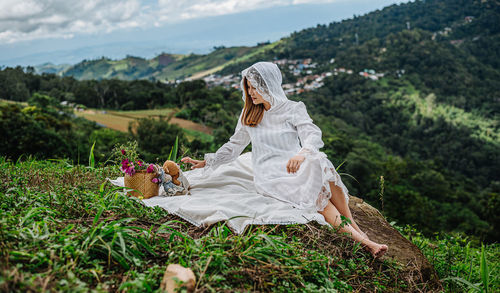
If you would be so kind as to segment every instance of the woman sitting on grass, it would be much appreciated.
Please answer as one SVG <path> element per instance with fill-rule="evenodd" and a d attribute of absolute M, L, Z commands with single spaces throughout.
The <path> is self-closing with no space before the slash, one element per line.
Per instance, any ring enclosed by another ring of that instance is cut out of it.
<path fill-rule="evenodd" d="M 235 132 L 228 141 L 214 153 L 205 154 L 204 160 L 195 160 L 188 157 L 181 158 L 181 162 L 193 164 L 191 169 L 204 168 L 204 172 L 210 172 L 221 165 L 234 161 L 251 141 L 252 143 L 252 162 L 255 188 L 259 194 L 290 203 L 295 209 L 313 209 L 322 214 L 327 222 L 352 236 L 354 240 L 361 243 L 377 258 L 382 256 L 388 249 L 386 245 L 373 242 L 360 229 L 354 220 L 348 205 L 348 191 L 334 167 L 325 154 L 318 150 L 323 147 L 322 132 L 314 123 L 308 114 L 304 103 L 288 100 L 281 86 L 282 76 L 278 66 L 269 62 L 259 62 L 242 71 L 241 87 L 245 104 L 239 117 Z M 350 220 L 350 224 L 341 225 L 341 215 Z"/>

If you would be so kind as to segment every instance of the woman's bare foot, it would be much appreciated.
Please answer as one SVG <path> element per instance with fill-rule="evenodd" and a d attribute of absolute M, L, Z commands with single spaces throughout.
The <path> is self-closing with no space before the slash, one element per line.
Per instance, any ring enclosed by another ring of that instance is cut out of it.
<path fill-rule="evenodd" d="M 379 258 L 383 256 L 388 250 L 388 246 L 384 244 L 378 244 L 374 242 L 372 242 L 365 247 L 370 253 L 371 253 L 374 258 Z"/>

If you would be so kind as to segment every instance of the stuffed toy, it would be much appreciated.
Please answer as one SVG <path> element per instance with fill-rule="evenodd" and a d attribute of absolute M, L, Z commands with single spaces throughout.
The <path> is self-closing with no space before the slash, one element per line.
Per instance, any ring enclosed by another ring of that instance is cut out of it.
<path fill-rule="evenodd" d="M 168 174 L 164 173 L 163 172 L 162 180 L 163 181 L 161 181 L 165 191 L 169 190 L 170 189 L 175 189 L 175 185 L 172 181 L 172 176 Z"/>
<path fill-rule="evenodd" d="M 162 176 L 162 185 L 166 194 L 166 196 L 183 195 L 189 194 L 189 189 L 190 187 L 186 177 L 182 173 L 180 167 L 174 161 L 168 160 L 164 164 L 161 170 Z"/>
<path fill-rule="evenodd" d="M 172 181 L 174 184 L 179 186 L 182 183 L 177 179 L 179 178 L 180 168 L 174 161 L 168 160 L 163 164 L 163 169 L 165 173 L 165 174 L 169 174 L 172 178 Z"/>

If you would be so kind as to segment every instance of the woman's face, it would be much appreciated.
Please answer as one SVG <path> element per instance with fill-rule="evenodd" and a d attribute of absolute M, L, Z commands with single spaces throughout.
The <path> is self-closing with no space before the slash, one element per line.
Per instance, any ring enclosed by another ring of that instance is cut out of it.
<path fill-rule="evenodd" d="M 247 85 L 248 89 L 248 92 L 252 100 L 254 105 L 255 105 L 262 103 L 266 103 L 267 105 L 267 101 L 263 99 L 263 98 L 258 92 L 255 87 L 251 84 L 249 80 L 246 80 Z"/>

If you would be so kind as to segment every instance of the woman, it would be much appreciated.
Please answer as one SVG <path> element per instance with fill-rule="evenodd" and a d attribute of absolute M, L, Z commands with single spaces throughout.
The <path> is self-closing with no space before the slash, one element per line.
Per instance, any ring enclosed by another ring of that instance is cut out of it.
<path fill-rule="evenodd" d="M 209 172 L 236 159 L 250 142 L 252 142 L 252 162 L 255 187 L 258 193 L 287 202 L 300 209 L 314 209 L 323 215 L 327 222 L 337 227 L 341 224 L 341 214 L 349 219 L 350 223 L 340 227 L 340 231 L 350 233 L 353 239 L 364 244 L 374 257 L 381 257 L 389 247 L 371 241 L 360 229 L 354 220 L 348 205 L 348 191 L 334 167 L 325 154 L 318 150 L 323 146 L 322 133 L 309 116 L 304 103 L 288 100 L 281 86 L 282 76 L 278 66 L 269 62 L 259 62 L 242 71 L 241 86 L 245 105 L 241 113 L 234 133 L 230 140 L 218 149 L 216 153 L 206 153 L 203 160 L 194 160 L 189 157 L 184 157 L 180 161 L 194 165 L 190 169 L 204 168 L 204 172 Z"/>

